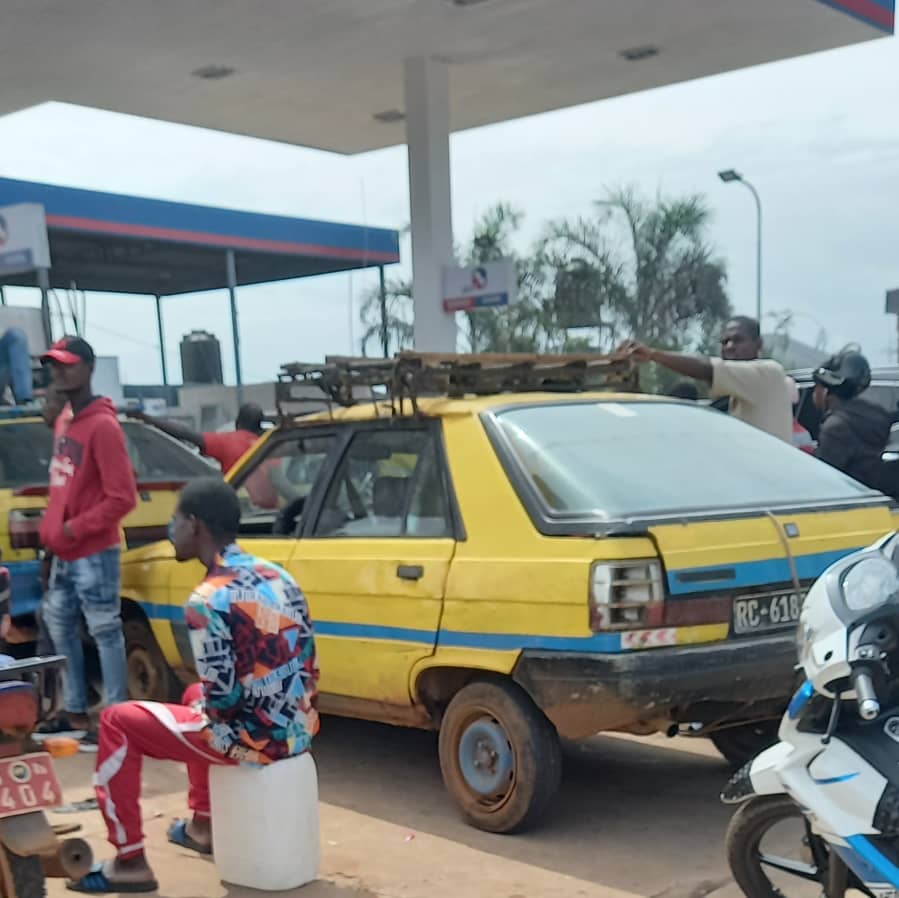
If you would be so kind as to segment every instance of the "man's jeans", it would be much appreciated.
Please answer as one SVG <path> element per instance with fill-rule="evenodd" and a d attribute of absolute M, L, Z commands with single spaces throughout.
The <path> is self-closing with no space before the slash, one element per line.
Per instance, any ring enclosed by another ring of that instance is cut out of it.
<path fill-rule="evenodd" d="M 7 388 L 11 386 L 16 404 L 28 403 L 33 397 L 33 378 L 28 343 L 25 332 L 19 328 L 9 328 L 0 337 L 0 399 Z"/>
<path fill-rule="evenodd" d="M 44 609 L 45 620 L 56 651 L 66 656 L 67 664 L 63 674 L 64 710 L 71 714 L 85 714 L 88 709 L 80 620 L 83 613 L 89 632 L 97 646 L 101 665 L 106 705 L 115 704 L 127 700 L 127 678 L 125 645 L 120 612 L 120 549 L 115 547 L 85 558 L 69 562 L 54 557 Z"/>

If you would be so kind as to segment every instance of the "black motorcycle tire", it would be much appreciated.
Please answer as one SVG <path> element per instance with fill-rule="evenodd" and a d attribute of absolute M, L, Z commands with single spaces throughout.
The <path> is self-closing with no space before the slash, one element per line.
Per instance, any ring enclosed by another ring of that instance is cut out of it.
<path fill-rule="evenodd" d="M 13 853 L 3 845 L 5 863 L 13 881 L 15 898 L 46 898 L 45 878 L 40 856 L 31 856 L 23 857 Z"/>
<path fill-rule="evenodd" d="M 758 859 L 758 847 L 765 833 L 779 822 L 791 818 L 801 818 L 801 812 L 794 802 L 786 796 L 761 796 L 750 800 L 739 807 L 731 820 L 726 834 L 725 845 L 729 867 L 736 882 L 747 898 L 784 898 L 783 894 L 768 878 Z M 821 871 L 822 890 L 826 885 L 827 870 Z"/>

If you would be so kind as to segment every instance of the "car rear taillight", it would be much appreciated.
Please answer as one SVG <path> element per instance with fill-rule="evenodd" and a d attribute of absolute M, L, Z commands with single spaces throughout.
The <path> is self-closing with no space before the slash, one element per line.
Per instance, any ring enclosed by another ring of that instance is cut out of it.
<path fill-rule="evenodd" d="M 591 567 L 590 590 L 590 625 L 592 631 L 627 629 L 658 626 L 662 624 L 665 598 L 661 565 L 657 559 L 632 561 L 597 562 Z"/>
<path fill-rule="evenodd" d="M 40 540 L 39 531 L 44 509 L 36 508 L 11 509 L 8 516 L 8 529 L 11 548 L 16 549 L 32 549 L 36 550 L 40 548 Z"/>

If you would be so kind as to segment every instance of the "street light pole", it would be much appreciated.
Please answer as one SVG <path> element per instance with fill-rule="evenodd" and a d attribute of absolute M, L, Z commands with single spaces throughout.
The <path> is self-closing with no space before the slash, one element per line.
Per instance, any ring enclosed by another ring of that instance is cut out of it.
<path fill-rule="evenodd" d="M 759 194 L 755 187 L 736 171 L 732 169 L 718 172 L 718 176 L 724 183 L 739 182 L 748 188 L 751 192 L 755 202 L 757 214 L 756 255 L 756 317 L 761 327 L 762 313 L 762 208 Z"/>

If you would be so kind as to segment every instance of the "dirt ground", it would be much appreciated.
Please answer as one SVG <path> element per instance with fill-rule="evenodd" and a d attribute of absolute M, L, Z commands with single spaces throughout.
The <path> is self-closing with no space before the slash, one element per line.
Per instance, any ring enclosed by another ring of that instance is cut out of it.
<path fill-rule="evenodd" d="M 722 841 L 729 813 L 716 799 L 729 770 L 709 745 L 700 741 L 603 737 L 566 749 L 563 788 L 552 815 L 535 832 L 509 837 L 482 833 L 463 824 L 443 788 L 436 757 L 435 735 L 354 721 L 328 718 L 316 743 L 315 756 L 319 771 L 322 851 L 321 880 L 294 893 L 302 898 L 350 898 L 354 896 L 392 898 L 528 898 L 538 896 L 685 898 L 739 898 L 726 869 Z M 164 833 L 171 818 L 184 814 L 184 774 L 176 764 L 146 764 L 144 812 L 149 856 L 156 869 L 163 898 L 242 898 L 262 894 L 221 884 L 212 861 L 167 844 Z M 58 763 L 68 802 L 90 797 L 93 756 L 82 754 Z M 109 856 L 102 821 L 97 811 L 53 815 L 53 822 L 80 821 L 97 857 Z M 50 898 L 67 894 L 61 880 L 48 883 Z"/>

